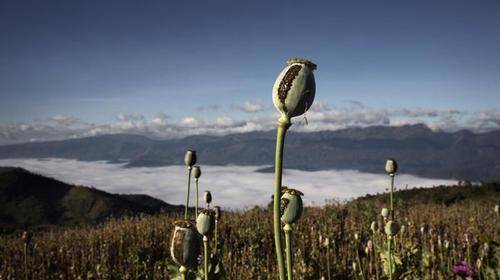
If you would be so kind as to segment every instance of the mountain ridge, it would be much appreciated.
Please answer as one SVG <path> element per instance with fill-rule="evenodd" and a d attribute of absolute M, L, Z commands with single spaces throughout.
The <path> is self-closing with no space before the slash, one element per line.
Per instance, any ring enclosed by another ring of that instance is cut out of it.
<path fill-rule="evenodd" d="M 367 172 L 383 172 L 383 166 L 387 158 L 396 158 L 400 164 L 401 172 L 425 177 L 462 180 L 491 180 L 500 179 L 500 131 L 478 133 L 462 130 L 452 133 L 431 130 L 425 125 L 418 124 L 397 127 L 381 126 L 374 126 L 363 128 L 356 127 L 333 131 L 305 132 L 290 131 L 287 135 L 284 167 L 305 170 L 352 169 Z M 222 165 L 270 165 L 274 164 L 275 131 L 250 132 L 220 136 L 202 135 L 189 136 L 181 139 L 157 140 L 140 135 L 119 134 L 98 136 L 76 139 L 10 145 L 0 146 L 0 158 L 61 158 L 91 161 L 126 162 L 128 167 L 162 166 L 179 164 L 185 149 L 196 149 L 201 164 Z"/>

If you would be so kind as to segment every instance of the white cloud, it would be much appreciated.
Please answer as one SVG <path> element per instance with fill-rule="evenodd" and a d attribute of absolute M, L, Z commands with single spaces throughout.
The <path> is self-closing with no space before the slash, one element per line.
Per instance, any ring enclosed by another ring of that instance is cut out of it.
<path fill-rule="evenodd" d="M 199 134 L 222 135 L 255 131 L 275 130 L 278 113 L 274 111 L 265 115 L 257 114 L 245 119 L 239 119 L 226 115 L 209 118 L 203 118 L 192 116 L 185 116 L 179 119 L 170 118 L 163 113 L 149 119 L 138 113 L 128 113 L 120 112 L 116 114 L 116 121 L 104 124 L 97 124 L 85 122 L 74 117 L 58 115 L 47 119 L 40 119 L 26 123 L 0 124 L 0 145 L 20 142 L 56 140 L 106 134 L 127 133 L 140 134 L 157 138 L 176 138 Z M 368 107 L 359 102 L 351 101 L 347 107 L 331 107 L 317 100 L 312 107 L 306 114 L 309 125 L 305 125 L 304 117 L 294 118 L 291 130 L 306 132 L 333 130 L 351 127 L 364 127 L 376 125 L 393 126 L 422 123 L 435 130 L 440 130 L 451 132 L 463 129 L 467 129 L 477 132 L 482 132 L 500 129 L 500 108 L 477 111 L 463 111 L 454 109 L 440 110 L 429 108 L 407 108 L 385 109 Z M 248 109 L 257 110 L 257 105 L 251 103 Z"/>
<path fill-rule="evenodd" d="M 260 100 L 254 101 L 250 101 L 246 100 L 242 105 L 238 106 L 235 106 L 245 112 L 250 113 L 257 113 L 263 111 L 265 108 L 261 101 Z"/>
<path fill-rule="evenodd" d="M 36 159 L 8 159 L 0 161 L 0 166 L 17 166 L 73 184 L 91 186 L 113 193 L 147 194 L 161 199 L 172 204 L 183 204 L 185 200 L 186 167 L 182 166 L 172 166 L 152 168 L 145 167 L 137 168 L 124 168 L 119 164 L 111 164 L 103 162 L 85 162 L 73 160 L 57 159 L 40 160 Z M 203 175 L 200 179 L 200 195 L 205 190 L 212 191 L 214 199 L 212 204 L 233 208 L 241 208 L 256 205 L 264 206 L 269 202 L 272 194 L 274 174 L 255 172 L 262 166 L 202 166 Z M 326 199 L 346 199 L 359 196 L 384 192 L 388 185 L 388 176 L 383 172 L 377 174 L 363 173 L 351 170 L 340 171 L 336 170 L 316 171 L 285 170 L 284 179 L 284 185 L 297 188 L 304 192 L 304 200 L 306 204 L 319 204 L 324 203 Z M 404 174 L 396 177 L 396 188 L 402 188 L 408 184 L 411 187 L 429 187 L 434 185 L 455 183 L 455 181 L 448 180 L 428 179 Z"/>

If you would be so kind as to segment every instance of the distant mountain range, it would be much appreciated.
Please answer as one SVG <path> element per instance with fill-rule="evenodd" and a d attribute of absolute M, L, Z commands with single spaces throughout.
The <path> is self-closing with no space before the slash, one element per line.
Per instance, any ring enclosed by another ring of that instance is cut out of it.
<path fill-rule="evenodd" d="M 126 214 L 134 215 L 140 213 L 154 214 L 161 211 L 170 212 L 180 212 L 185 208 L 168 204 L 162 201 L 146 195 L 126 195 L 112 194 L 92 188 L 81 186 L 70 185 L 59 181 L 36 174 L 20 168 L 0 167 L 0 232 L 5 232 L 20 227 L 35 227 L 55 225 L 70 225 L 93 224 L 101 221 L 108 217 L 116 217 Z"/>
<path fill-rule="evenodd" d="M 291 131 L 287 135 L 286 144 L 285 167 L 304 170 L 355 169 L 360 171 L 380 173 L 384 171 L 385 160 L 390 157 L 394 158 L 399 162 L 400 172 L 434 178 L 465 180 L 489 180 L 500 179 L 500 130 L 477 134 L 464 130 L 452 133 L 434 131 L 423 125 L 409 125 L 400 127 L 376 126 L 364 128 L 350 128 L 341 130 L 305 133 Z M 0 158 L 62 158 L 89 161 L 102 160 L 112 162 L 125 162 L 127 167 L 176 165 L 182 163 L 184 151 L 189 148 L 197 151 L 200 164 L 223 165 L 233 164 L 240 165 L 274 165 L 275 131 L 253 132 L 221 136 L 212 136 L 202 135 L 170 140 L 154 140 L 140 135 L 107 135 L 68 140 L 0 146 Z"/>

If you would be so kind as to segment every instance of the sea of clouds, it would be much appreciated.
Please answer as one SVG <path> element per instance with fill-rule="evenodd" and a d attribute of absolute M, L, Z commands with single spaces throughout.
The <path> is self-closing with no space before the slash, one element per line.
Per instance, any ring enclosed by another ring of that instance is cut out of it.
<path fill-rule="evenodd" d="M 183 166 L 124 168 L 124 164 L 112 164 L 105 162 L 88 162 L 64 159 L 4 159 L 0 161 L 0 166 L 16 166 L 72 184 L 90 186 L 113 193 L 130 194 L 147 194 L 173 204 L 184 204 L 187 169 Z M 200 197 L 205 190 L 210 190 L 214 196 L 213 204 L 221 206 L 225 208 L 242 209 L 256 205 L 264 206 L 269 203 L 273 190 L 273 184 L 274 174 L 257 172 L 264 166 L 202 166 L 202 175 L 200 179 Z M 306 204 L 322 204 L 331 199 L 343 200 L 368 194 L 372 194 L 385 192 L 388 186 L 389 180 L 382 167 L 380 174 L 363 173 L 353 170 L 302 171 L 298 170 L 286 170 L 284 174 L 284 185 L 299 188 L 304 194 L 303 198 Z M 415 187 L 431 187 L 435 185 L 456 183 L 455 181 L 424 178 L 411 175 L 401 174 L 396 177 L 396 188 Z M 195 201 L 192 191 L 191 201 Z"/>

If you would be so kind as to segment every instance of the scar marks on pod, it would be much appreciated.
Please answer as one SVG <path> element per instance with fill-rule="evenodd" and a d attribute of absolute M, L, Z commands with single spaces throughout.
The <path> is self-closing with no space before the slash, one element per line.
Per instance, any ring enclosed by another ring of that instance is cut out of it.
<path fill-rule="evenodd" d="M 280 83 L 278 90 L 278 95 L 279 99 L 283 105 L 285 105 L 285 101 L 289 91 L 290 91 L 291 87 L 294 80 L 302 68 L 302 66 L 300 65 L 293 65 L 288 69 Z M 286 107 L 284 106 L 285 111 L 286 111 Z"/>

